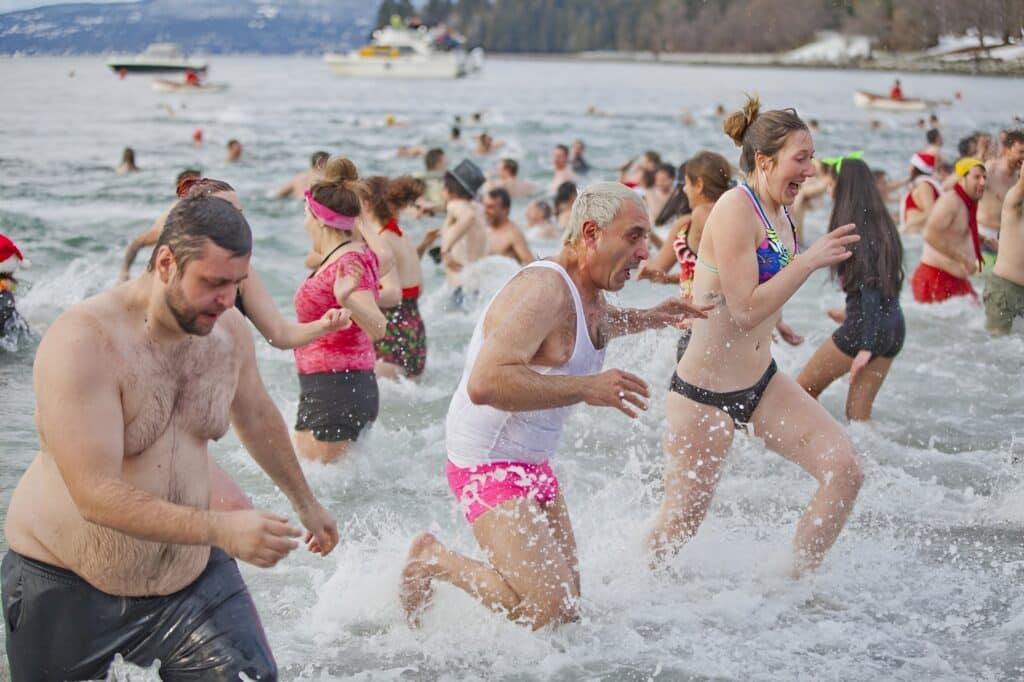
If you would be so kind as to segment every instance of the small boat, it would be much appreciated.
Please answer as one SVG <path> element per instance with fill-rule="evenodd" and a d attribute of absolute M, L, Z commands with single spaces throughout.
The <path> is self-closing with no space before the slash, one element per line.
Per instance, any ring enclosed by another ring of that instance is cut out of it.
<path fill-rule="evenodd" d="M 193 83 L 178 81 L 174 81 L 163 79 L 154 79 L 151 85 L 154 92 L 167 93 L 217 93 L 222 92 L 228 89 L 228 85 L 221 83 Z"/>
<path fill-rule="evenodd" d="M 175 73 L 191 71 L 198 73 L 205 73 L 209 64 L 203 60 L 185 58 L 180 54 L 177 45 L 170 43 L 157 43 L 151 45 L 141 54 L 131 57 L 115 58 L 107 61 L 107 66 L 116 73 L 124 74 L 137 73 Z"/>
<path fill-rule="evenodd" d="M 325 53 L 324 60 L 338 76 L 360 78 L 449 79 L 463 76 L 481 69 L 484 57 L 482 48 L 476 48 L 467 55 L 460 39 L 441 27 L 428 29 L 424 26 L 415 29 L 402 26 L 386 26 L 373 32 L 371 43 L 346 54 Z"/>
<path fill-rule="evenodd" d="M 886 95 L 871 93 L 865 91 L 857 90 L 853 94 L 854 104 L 859 108 L 892 111 L 918 112 L 950 104 L 949 100 L 931 100 L 916 98 L 893 98 Z"/>

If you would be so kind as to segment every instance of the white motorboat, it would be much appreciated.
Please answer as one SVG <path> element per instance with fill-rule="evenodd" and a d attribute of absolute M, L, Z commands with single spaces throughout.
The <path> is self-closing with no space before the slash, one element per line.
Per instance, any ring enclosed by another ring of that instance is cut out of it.
<path fill-rule="evenodd" d="M 867 109 L 874 109 L 890 111 L 919 112 L 950 104 L 949 100 L 930 100 L 918 98 L 893 98 L 887 95 L 871 93 L 864 91 L 856 90 L 853 95 L 854 103 L 858 108 Z"/>
<path fill-rule="evenodd" d="M 344 54 L 334 53 L 325 54 L 324 60 L 338 76 L 360 78 L 450 79 L 460 77 L 479 70 L 482 66 L 484 57 L 482 48 L 476 48 L 467 54 L 458 39 L 443 29 L 428 30 L 425 26 L 415 29 L 402 27 L 386 26 L 374 32 L 370 44 Z"/>
<path fill-rule="evenodd" d="M 177 73 L 191 71 L 198 73 L 205 73 L 208 67 L 208 63 L 202 60 L 183 57 L 174 43 L 157 43 L 151 45 L 141 54 L 131 57 L 114 58 L 106 62 L 107 66 L 116 73 Z"/>

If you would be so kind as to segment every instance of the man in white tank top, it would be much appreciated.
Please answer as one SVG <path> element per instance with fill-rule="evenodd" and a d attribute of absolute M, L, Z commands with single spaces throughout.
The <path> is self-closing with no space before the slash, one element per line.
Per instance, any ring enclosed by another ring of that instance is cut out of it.
<path fill-rule="evenodd" d="M 413 626 L 430 600 L 433 579 L 448 581 L 513 620 L 536 627 L 575 620 L 580 587 L 574 536 L 558 481 L 548 462 L 554 454 L 569 407 L 579 403 L 616 408 L 631 418 L 645 408 L 649 388 L 640 378 L 615 368 L 601 372 L 605 345 L 613 337 L 681 323 L 686 318 L 705 314 L 678 297 L 646 310 L 620 310 L 607 304 L 602 291 L 619 291 L 648 254 L 649 217 L 642 199 L 625 185 L 607 182 L 589 186 L 576 200 L 561 252 L 551 259 L 528 264 L 497 293 L 483 313 L 471 340 L 463 375 L 449 409 L 446 434 L 448 480 L 487 559 L 482 563 L 452 551 L 427 532 L 414 539 L 402 577 L 401 600 Z"/>

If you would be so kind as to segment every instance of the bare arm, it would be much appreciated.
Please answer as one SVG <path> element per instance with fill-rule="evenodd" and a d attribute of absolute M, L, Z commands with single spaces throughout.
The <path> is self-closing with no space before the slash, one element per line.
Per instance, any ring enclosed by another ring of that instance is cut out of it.
<path fill-rule="evenodd" d="M 249 275 L 240 289 L 246 317 L 248 317 L 271 346 L 280 349 L 291 349 L 306 345 L 325 334 L 343 328 L 348 321 L 348 311 L 331 311 L 319 320 L 303 324 L 290 322 L 283 317 L 255 269 L 250 265 Z"/>
<path fill-rule="evenodd" d="M 381 276 L 385 275 L 391 271 L 395 264 L 395 260 L 393 252 L 377 229 L 368 222 L 360 219 L 357 227 L 370 249 L 377 255 L 379 264 L 379 271 Z"/>
<path fill-rule="evenodd" d="M 233 334 L 236 338 L 236 351 L 243 356 L 235 394 L 231 407 L 232 424 L 242 443 L 253 458 L 287 497 L 307 530 L 307 542 L 315 538 L 315 544 L 310 547 L 326 556 L 338 542 L 338 532 L 333 516 L 320 505 L 310 489 L 297 460 L 284 419 L 268 394 L 258 371 L 252 339 L 236 316 L 235 320 L 224 319 L 224 323 L 234 322 Z"/>
<path fill-rule="evenodd" d="M 513 234 L 512 243 L 513 249 L 517 260 L 521 265 L 525 265 L 536 260 L 523 233 L 517 228 Z"/>
<path fill-rule="evenodd" d="M 645 309 L 623 309 L 608 305 L 606 309 L 604 324 L 606 335 L 609 339 L 654 329 L 669 327 L 681 327 L 686 320 L 693 318 L 707 318 L 706 312 L 715 306 L 695 307 L 680 295 L 666 300 L 656 306 Z"/>
<path fill-rule="evenodd" d="M 767 282 L 759 284 L 756 250 L 759 232 L 753 210 L 739 193 L 733 192 L 722 197 L 712 210 L 705 229 L 713 236 L 715 256 L 725 303 L 732 318 L 742 330 L 752 330 L 781 309 L 814 270 L 849 257 L 850 252 L 844 247 L 860 238 L 851 234 L 852 225 L 828 233 Z"/>
<path fill-rule="evenodd" d="M 442 255 L 447 255 L 455 244 L 464 236 L 467 234 L 473 223 L 474 216 L 471 206 L 465 202 L 461 202 L 454 211 L 449 206 L 449 214 L 455 214 L 455 221 L 447 233 L 442 233 L 442 238 L 443 244 L 442 251 Z"/>
<path fill-rule="evenodd" d="M 546 339 L 557 331 L 574 304 L 558 273 L 528 270 L 521 273 L 509 283 L 490 306 L 485 323 L 484 341 L 470 374 L 467 389 L 472 402 L 508 411 L 527 411 L 567 406 L 582 402 L 616 407 L 630 416 L 636 416 L 624 401 L 643 408 L 641 397 L 648 396 L 646 384 L 637 377 L 618 370 L 608 370 L 597 375 L 583 376 L 548 375 L 540 374 L 529 367 Z M 552 314 L 562 310 L 565 314 Z"/>
<path fill-rule="evenodd" d="M 1007 191 L 1005 196 L 1001 214 L 1001 227 L 1007 227 L 1014 222 L 1020 219 L 1022 212 L 1022 204 L 1024 204 L 1024 171 L 1019 173 L 1017 182 L 1011 187 Z"/>
<path fill-rule="evenodd" d="M 422 257 L 433 244 L 440 234 L 440 228 L 432 228 L 427 230 L 416 248 L 418 258 L 422 260 Z"/>
<path fill-rule="evenodd" d="M 363 275 L 362 267 L 357 261 L 339 265 L 334 286 L 334 294 L 338 304 L 350 310 L 352 318 L 367 335 L 374 341 L 380 340 L 385 335 L 387 322 L 386 318 L 378 306 L 372 291 L 356 289 Z"/>
<path fill-rule="evenodd" d="M 144 232 L 133 239 L 126 251 L 120 275 L 120 281 L 126 281 L 129 277 L 130 270 L 137 256 L 138 251 L 145 247 L 156 244 L 158 240 L 166 218 L 170 211 L 170 207 L 156 219 L 149 229 Z"/>

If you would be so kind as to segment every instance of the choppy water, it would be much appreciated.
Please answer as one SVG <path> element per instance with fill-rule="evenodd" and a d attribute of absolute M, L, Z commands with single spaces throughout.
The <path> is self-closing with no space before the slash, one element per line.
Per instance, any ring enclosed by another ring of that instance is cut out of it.
<path fill-rule="evenodd" d="M 674 333 L 649 333 L 611 346 L 606 366 L 634 370 L 656 387 L 651 410 L 634 423 L 615 412 L 580 408 L 569 421 L 557 466 L 578 538 L 584 592 L 583 621 L 554 632 L 530 633 L 443 585 L 421 631 L 411 632 L 400 618 L 396 583 L 408 542 L 417 531 L 430 530 L 459 550 L 475 554 L 475 544 L 449 493 L 443 473 L 443 419 L 476 315 L 443 313 L 440 273 L 429 267 L 423 306 L 432 346 L 423 384 L 382 384 L 382 418 L 343 465 L 305 467 L 314 489 L 338 517 L 344 541 L 326 561 L 298 551 L 271 571 L 243 568 L 285 679 L 992 679 L 1024 677 L 1024 571 L 1022 463 L 1024 432 L 1021 331 L 994 341 L 983 332 L 981 309 L 964 301 L 925 307 L 905 299 L 908 341 L 876 403 L 874 425 L 849 428 L 866 464 L 867 480 L 846 530 L 814 580 L 795 583 L 783 576 L 795 521 L 813 491 L 813 480 L 750 438 L 738 437 L 709 518 L 666 577 L 648 572 L 640 541 L 659 502 L 663 392 L 673 364 Z M 37 335 L 66 307 L 114 283 L 124 246 L 170 202 L 174 174 L 194 163 L 237 186 L 256 236 L 255 261 L 281 308 L 289 312 L 307 242 L 297 203 L 267 199 L 267 192 L 306 166 L 310 152 L 322 148 L 354 157 L 364 174 L 419 171 L 421 161 L 396 158 L 398 144 L 444 142 L 452 115 L 484 110 L 483 128 L 506 143 L 527 177 L 546 182 L 551 146 L 583 136 L 597 177 L 612 177 L 620 162 L 646 148 L 658 148 L 675 164 L 704 147 L 736 156 L 712 115 L 714 104 L 739 105 L 743 92 L 759 92 L 770 106 L 793 106 L 823 126 L 815 141 L 821 156 L 865 148 L 867 161 L 898 176 L 924 140 L 911 115 L 867 114 L 851 107 L 852 88 L 884 89 L 893 74 L 643 65 L 490 61 L 481 77 L 449 83 L 384 83 L 335 80 L 317 59 L 217 58 L 210 79 L 232 84 L 226 94 L 188 97 L 153 94 L 145 77 L 118 81 L 94 58 L 0 61 L 5 97 L 0 112 L 0 230 L 14 238 L 35 266 L 24 272 L 20 308 Z M 0 353 L 0 510 L 38 446 L 32 420 L 31 363 L 37 339 Z M 1019 85 L 1012 80 L 905 75 L 905 92 L 943 98 L 961 89 L 964 101 L 941 112 L 950 157 L 955 140 L 975 127 L 995 132 L 1019 112 Z M 819 272 L 787 306 L 787 320 L 808 338 L 803 347 L 775 349 L 781 368 L 794 374 L 834 328 L 823 313 L 842 298 Z M 287 503 L 230 435 L 212 450 L 261 508 L 288 513 Z M 288 421 L 294 418 L 298 390 L 291 357 L 259 340 L 256 351 L 268 388 Z M 619 299 L 628 304 L 650 304 L 673 289 L 631 282 Z M 491 292 L 515 269 L 508 262 L 488 261 L 474 273 Z M 126 177 L 112 173 L 123 146 L 134 146 L 142 172 Z M 223 144 L 234 136 L 246 146 L 242 164 L 223 164 Z M 842 416 L 846 385 L 837 383 L 822 399 L 831 413 Z M 825 206 L 807 219 L 811 236 L 824 231 Z M 196 150 L 189 141 L 194 128 L 203 127 L 207 144 Z M 698 123 L 686 129 L 673 119 L 685 107 Z M 607 118 L 584 115 L 590 104 L 609 112 Z M 406 225 L 415 236 L 439 221 Z M 445 145 L 454 164 L 466 150 Z M 389 112 L 407 127 L 384 127 Z M 911 266 L 921 249 L 909 242 Z"/>

